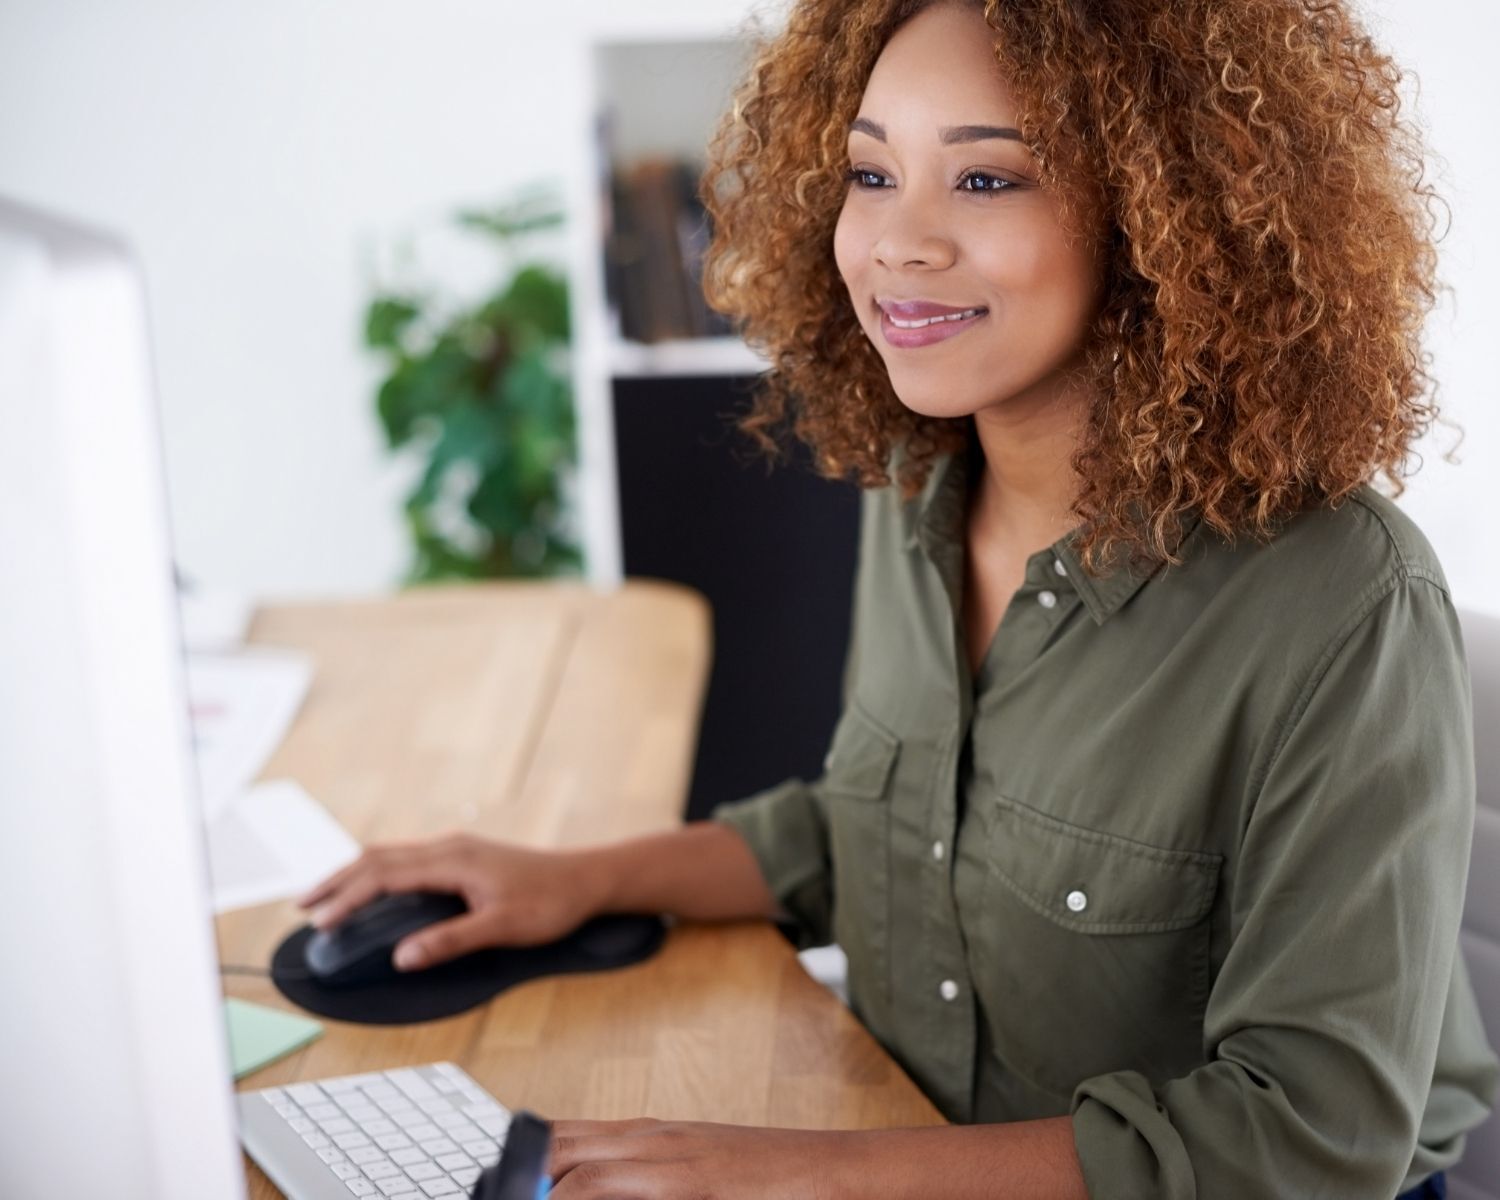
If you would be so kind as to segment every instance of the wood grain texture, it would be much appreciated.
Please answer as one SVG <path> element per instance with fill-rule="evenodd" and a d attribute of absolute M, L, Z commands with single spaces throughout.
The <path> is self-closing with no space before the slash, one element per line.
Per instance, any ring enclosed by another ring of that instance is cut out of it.
<path fill-rule="evenodd" d="M 301 713 L 262 776 L 296 778 L 363 843 L 426 837 L 457 828 L 532 845 L 582 845 L 670 827 L 681 822 L 711 650 L 711 618 L 701 597 L 679 586 L 635 579 L 611 594 L 569 582 L 493 583 L 413 589 L 379 600 L 271 606 L 256 613 L 251 642 L 296 648 L 312 656 L 316 674 Z M 940 1123 L 937 1112 L 848 1011 L 803 971 L 789 944 L 766 922 L 676 927 L 653 960 L 618 972 L 533 981 L 454 1018 L 397 1028 L 328 1021 L 322 1039 L 240 1081 L 241 1090 L 440 1060 L 457 1062 L 504 1103 L 559 1117 L 662 1117 L 817 1128 L 863 1128 Z M 261 965 L 303 916 L 289 901 L 226 913 L 217 922 L 221 962 Z M 267 979 L 229 975 L 225 994 L 295 1012 Z M 247 1157 L 252 1200 L 280 1195 Z"/>

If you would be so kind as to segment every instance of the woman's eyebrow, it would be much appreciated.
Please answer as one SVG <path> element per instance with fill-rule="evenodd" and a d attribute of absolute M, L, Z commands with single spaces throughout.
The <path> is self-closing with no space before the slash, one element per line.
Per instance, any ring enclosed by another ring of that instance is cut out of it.
<path fill-rule="evenodd" d="M 939 139 L 942 144 L 948 145 L 998 139 L 1022 141 L 1024 137 L 1017 128 L 982 125 L 962 125 L 939 129 Z M 860 117 L 853 120 L 850 126 L 850 132 L 863 132 L 882 142 L 887 141 L 884 127 L 868 118 Z"/>

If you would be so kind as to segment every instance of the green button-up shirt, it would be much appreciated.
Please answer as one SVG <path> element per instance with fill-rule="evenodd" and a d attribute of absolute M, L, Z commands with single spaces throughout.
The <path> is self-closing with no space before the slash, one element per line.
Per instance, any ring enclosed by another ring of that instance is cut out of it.
<path fill-rule="evenodd" d="M 792 780 L 714 813 L 742 833 L 806 945 L 836 940 L 848 954 L 850 1003 L 867 1026 L 952 1121 L 1007 1121 L 1069 1114 L 1091 1198 L 1250 1200 L 1261 1197 L 1386 1198 L 1453 1163 L 1489 1108 L 1498 1074 L 1456 946 L 1476 803 L 1470 693 L 1460 631 L 1442 571 L 1428 541 L 1394 503 L 1368 487 L 1339 506 L 1296 515 L 1269 545 L 1225 542 L 1199 521 L 1185 527 L 1181 566 L 1085 576 L 1069 535 L 1031 557 L 976 679 L 970 677 L 961 621 L 965 513 L 976 457 L 962 452 L 941 460 L 920 496 L 904 503 L 894 486 L 865 492 L 845 704 L 820 779 Z"/>

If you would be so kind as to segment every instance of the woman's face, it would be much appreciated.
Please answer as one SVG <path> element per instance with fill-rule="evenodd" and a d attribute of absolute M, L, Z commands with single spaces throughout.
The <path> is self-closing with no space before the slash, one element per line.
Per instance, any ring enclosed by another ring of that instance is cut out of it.
<path fill-rule="evenodd" d="M 847 141 L 851 181 L 835 234 L 835 259 L 862 326 L 884 361 L 896 394 L 906 407 L 930 417 L 959 417 L 997 406 L 1049 406 L 1065 394 L 1064 372 L 1079 363 L 1087 329 L 1101 299 L 1101 272 L 1089 242 L 1064 228 L 1055 192 L 1038 187 L 1036 162 L 1017 132 L 1017 110 L 993 54 L 994 34 L 977 10 L 945 2 L 925 10 L 898 29 L 875 63 Z"/>

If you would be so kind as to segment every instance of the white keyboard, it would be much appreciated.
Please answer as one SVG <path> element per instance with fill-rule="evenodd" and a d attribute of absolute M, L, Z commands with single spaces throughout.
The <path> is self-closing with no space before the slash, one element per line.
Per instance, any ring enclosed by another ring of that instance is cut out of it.
<path fill-rule="evenodd" d="M 325 1079 L 238 1094 L 241 1139 L 248 1153 L 289 1200 L 347 1200 L 351 1196 L 425 1200 L 429 1197 L 469 1197 L 482 1168 L 498 1160 L 511 1113 L 457 1066 L 444 1062 L 417 1067 Z"/>

